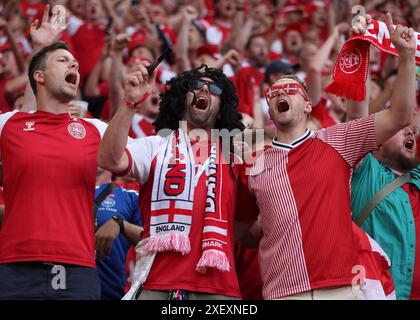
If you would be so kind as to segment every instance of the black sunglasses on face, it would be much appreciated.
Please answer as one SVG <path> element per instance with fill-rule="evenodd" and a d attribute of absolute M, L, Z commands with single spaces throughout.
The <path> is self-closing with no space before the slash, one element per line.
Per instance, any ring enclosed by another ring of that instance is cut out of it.
<path fill-rule="evenodd" d="M 221 87 L 217 84 L 213 82 L 208 81 L 201 79 L 195 79 L 190 81 L 190 88 L 193 90 L 197 90 L 201 89 L 204 85 L 207 85 L 208 88 L 210 93 L 217 96 L 221 95 L 223 91 Z"/>

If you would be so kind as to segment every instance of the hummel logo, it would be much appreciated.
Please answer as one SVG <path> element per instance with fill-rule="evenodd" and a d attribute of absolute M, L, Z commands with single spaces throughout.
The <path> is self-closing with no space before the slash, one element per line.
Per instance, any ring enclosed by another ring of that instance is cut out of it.
<path fill-rule="evenodd" d="M 23 131 L 32 131 L 36 129 L 33 127 L 35 124 L 35 122 L 31 121 L 29 121 L 24 124 L 28 127 L 24 128 L 23 127 Z"/>

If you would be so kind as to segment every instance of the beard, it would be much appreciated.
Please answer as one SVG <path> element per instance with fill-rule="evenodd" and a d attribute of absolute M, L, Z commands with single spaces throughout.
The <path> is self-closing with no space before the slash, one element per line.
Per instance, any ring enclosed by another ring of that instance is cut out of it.
<path fill-rule="evenodd" d="M 409 158 L 404 156 L 400 154 L 397 159 L 402 169 L 403 167 L 404 171 L 408 171 L 414 168 L 418 165 L 419 165 L 419 160 L 417 156 L 413 158 Z"/>
<path fill-rule="evenodd" d="M 265 67 L 267 63 L 267 59 L 265 57 L 259 56 L 252 56 L 251 58 L 250 56 L 250 61 L 253 66 L 257 68 L 261 68 Z"/>
<path fill-rule="evenodd" d="M 420 160 L 417 155 L 417 154 L 413 157 L 408 157 L 402 153 L 398 152 L 393 152 L 387 149 L 384 149 L 383 154 L 383 158 L 385 163 L 388 164 L 395 164 L 393 165 L 398 167 L 394 168 L 404 172 L 408 171 L 414 168 L 420 164 Z"/>
<path fill-rule="evenodd" d="M 199 127 L 203 126 L 204 127 L 212 122 L 212 117 L 213 119 L 212 113 L 210 110 L 204 113 L 200 113 L 196 112 L 192 107 L 190 108 L 189 108 L 187 112 L 188 114 L 188 119 L 195 127 Z"/>

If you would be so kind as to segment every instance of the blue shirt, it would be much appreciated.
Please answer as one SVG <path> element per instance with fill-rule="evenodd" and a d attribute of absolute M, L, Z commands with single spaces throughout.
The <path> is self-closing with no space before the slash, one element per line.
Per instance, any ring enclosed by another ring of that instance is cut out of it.
<path fill-rule="evenodd" d="M 119 235 L 113 242 L 110 254 L 103 260 L 97 259 L 97 270 L 101 286 L 101 295 L 103 300 L 117 299 L 121 299 L 124 294 L 126 279 L 125 265 L 127 253 L 131 245 L 130 241 L 123 235 Z M 97 217 L 98 225 L 98 229 L 108 221 L 115 215 L 122 215 L 125 220 L 133 224 L 141 226 L 141 221 L 138 203 L 138 192 L 131 190 L 127 190 L 120 187 L 117 187 L 104 199 L 98 208 Z M 96 188 L 95 197 L 96 198 L 109 183 L 106 183 Z"/>
<path fill-rule="evenodd" d="M 397 299 L 409 300 L 413 281 L 416 245 L 416 231 L 414 218 L 409 196 L 404 189 L 400 187 L 381 200 L 373 210 L 361 226 L 361 228 L 371 236 L 382 247 L 389 257 L 392 265 L 391 272 L 396 291 Z M 372 154 L 368 154 L 353 174 L 351 185 L 352 189 L 351 198 L 353 219 L 356 220 L 364 208 L 374 195 L 386 185 L 397 177 L 392 170 L 385 165 L 374 158 Z M 420 167 L 418 166 L 411 170 L 411 179 L 409 183 L 420 189 Z"/>

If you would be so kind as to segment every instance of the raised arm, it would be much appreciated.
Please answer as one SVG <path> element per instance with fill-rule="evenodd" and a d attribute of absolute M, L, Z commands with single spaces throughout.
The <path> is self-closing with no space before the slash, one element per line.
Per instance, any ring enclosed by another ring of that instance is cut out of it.
<path fill-rule="evenodd" d="M 112 22 L 117 33 L 120 32 L 122 32 L 124 28 L 124 23 L 121 17 L 118 16 L 116 12 L 112 3 L 112 1 L 108 0 L 102 0 L 104 9 L 109 20 L 110 18 Z"/>
<path fill-rule="evenodd" d="M 333 49 L 336 44 L 339 40 L 340 34 L 346 32 L 349 28 L 348 24 L 344 23 L 341 23 L 334 27 L 333 31 L 329 37 L 321 47 L 311 61 L 309 67 L 307 71 L 308 83 L 308 92 L 311 99 L 313 105 L 317 105 L 321 98 L 322 90 L 322 77 L 321 73 L 326 62 L 330 56 Z"/>
<path fill-rule="evenodd" d="M 124 94 L 122 86 L 123 80 L 123 72 L 124 68 L 123 59 L 123 51 L 127 46 L 130 42 L 130 37 L 125 33 L 121 33 L 116 36 L 112 44 L 111 60 L 111 64 L 109 78 L 109 102 L 112 116 L 115 114 L 119 107 L 123 98 Z"/>
<path fill-rule="evenodd" d="M 50 5 L 46 5 L 44 11 L 41 23 L 40 24 L 38 19 L 33 21 L 30 27 L 30 35 L 33 46 L 33 56 L 44 47 L 49 45 L 59 40 L 63 32 L 66 28 L 65 17 L 63 20 L 63 16 L 66 13 L 59 10 L 60 6 L 53 7 L 52 14 L 49 18 L 50 9 Z M 28 81 L 25 90 L 22 111 L 29 111 L 36 108 L 36 99 Z"/>
<path fill-rule="evenodd" d="M 177 68 L 178 73 L 180 73 L 191 69 L 191 63 L 188 52 L 189 50 L 189 30 L 192 24 L 193 20 L 198 17 L 197 13 L 194 7 L 190 6 L 185 6 L 187 7 L 182 8 L 182 15 L 183 17 L 182 22 L 175 47 L 175 51 Z"/>
<path fill-rule="evenodd" d="M 370 82 L 371 80 L 369 74 L 366 83 L 366 92 L 365 99 L 362 101 L 346 100 L 347 109 L 346 116 L 346 122 L 362 118 L 368 116 L 369 114 L 370 95 L 371 93 L 370 87 Z"/>
<path fill-rule="evenodd" d="M 98 156 L 98 165 L 104 169 L 116 173 L 121 173 L 127 171 L 129 164 L 128 156 L 124 151 L 126 145 L 127 145 L 129 129 L 136 111 L 136 107 L 130 107 L 126 105 L 121 105 L 109 124 L 100 144 Z M 150 95 L 156 78 L 156 69 L 150 79 L 146 71 L 147 62 L 137 65 L 137 70 L 125 77 L 124 86 L 124 99 L 128 104 L 137 105 L 138 109 L 142 107 L 140 101 Z"/>
<path fill-rule="evenodd" d="M 386 24 L 391 36 L 392 41 L 399 53 L 398 66 L 398 71 L 391 97 L 391 103 L 390 108 L 384 110 L 377 113 L 375 117 L 375 134 L 378 145 L 382 144 L 397 132 L 412 122 L 412 118 L 413 110 L 416 104 L 416 65 L 415 60 L 416 42 L 412 28 L 398 26 L 394 27 L 391 15 L 388 12 Z"/>

